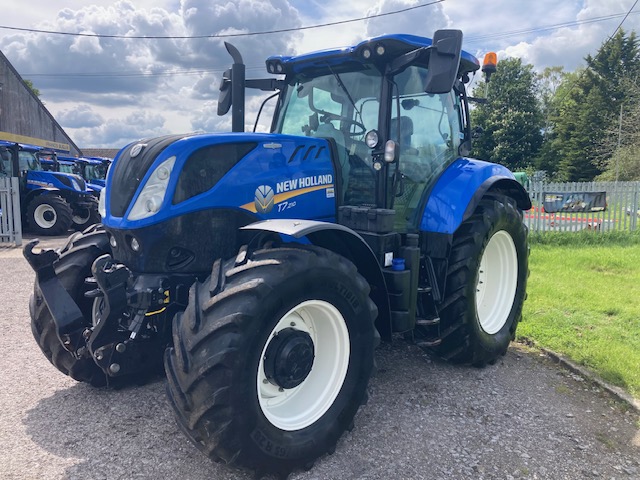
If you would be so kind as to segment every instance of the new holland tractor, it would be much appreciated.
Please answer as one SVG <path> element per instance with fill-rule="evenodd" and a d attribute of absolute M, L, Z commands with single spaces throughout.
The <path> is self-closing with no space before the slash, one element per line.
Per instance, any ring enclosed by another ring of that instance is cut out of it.
<path fill-rule="evenodd" d="M 280 78 L 245 80 L 241 55 L 231 44 L 226 46 L 235 63 L 222 79 L 219 115 L 232 111 L 233 133 L 172 135 L 134 142 L 121 150 L 112 163 L 100 201 L 103 224 L 72 235 L 63 249 L 34 252 L 36 240 L 25 247 L 25 255 L 38 275 L 30 304 L 33 333 L 45 356 L 64 374 L 96 386 L 134 381 L 165 366 L 168 396 L 181 430 L 211 459 L 282 477 L 299 468 L 310 468 L 318 457 L 332 450 L 366 399 L 377 343 L 403 334 L 421 347 L 452 362 L 484 366 L 504 355 L 520 321 L 528 271 L 527 233 L 521 213 L 531 206 L 527 193 L 504 166 L 468 158 L 472 135 L 465 84 L 480 67 L 478 59 L 461 50 L 462 32 L 442 29 L 431 39 L 408 35 L 384 35 L 349 47 L 296 56 L 268 57 L 266 69 Z M 274 90 L 277 103 L 270 133 L 244 133 L 244 88 Z"/>
<path fill-rule="evenodd" d="M 100 221 L 97 209 L 98 204 L 83 178 L 70 170 L 64 171 L 57 167 L 56 153 L 37 146 L 0 140 L 0 154 L 3 166 L 0 170 L 0 175 L 15 176 L 20 178 L 20 200 L 23 222 L 31 231 L 39 235 L 63 235 L 72 227 L 77 230 L 82 230 Z"/>

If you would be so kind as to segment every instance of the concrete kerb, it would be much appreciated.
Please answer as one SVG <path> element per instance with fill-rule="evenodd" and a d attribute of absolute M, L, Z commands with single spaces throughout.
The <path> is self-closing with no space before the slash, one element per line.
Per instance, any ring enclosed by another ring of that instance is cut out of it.
<path fill-rule="evenodd" d="M 531 340 L 526 338 L 521 340 L 522 344 L 536 349 L 540 351 L 554 362 L 559 364 L 573 373 L 578 375 L 597 385 L 613 397 L 627 404 L 638 413 L 640 413 L 640 400 L 635 398 L 621 388 L 610 384 L 606 382 L 593 372 L 588 369 L 577 364 L 560 354 L 548 349 L 541 347 Z"/>

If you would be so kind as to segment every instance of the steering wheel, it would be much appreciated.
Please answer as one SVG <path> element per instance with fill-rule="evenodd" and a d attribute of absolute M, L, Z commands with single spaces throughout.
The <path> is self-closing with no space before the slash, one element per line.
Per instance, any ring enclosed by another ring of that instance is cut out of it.
<path fill-rule="evenodd" d="M 321 122 L 325 122 L 327 121 L 338 120 L 346 123 L 349 127 L 354 126 L 358 128 L 354 131 L 349 131 L 348 134 L 351 137 L 355 137 L 363 135 L 366 133 L 366 128 L 364 124 L 356 120 L 355 120 L 336 114 L 323 111 L 321 113 L 322 115 Z"/>

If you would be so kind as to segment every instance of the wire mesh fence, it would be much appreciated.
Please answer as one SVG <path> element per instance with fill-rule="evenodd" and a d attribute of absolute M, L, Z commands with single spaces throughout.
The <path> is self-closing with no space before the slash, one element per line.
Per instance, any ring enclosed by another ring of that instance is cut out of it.
<path fill-rule="evenodd" d="M 636 231 L 640 217 L 640 182 L 579 182 L 571 183 L 529 182 L 528 191 L 534 207 L 525 213 L 525 222 L 531 231 L 539 233 L 565 231 L 569 232 L 587 230 L 598 232 L 616 231 Z M 602 198 L 601 202 L 593 201 Z"/>
<path fill-rule="evenodd" d="M 15 243 L 15 245 L 20 246 L 22 241 L 21 218 L 19 196 L 19 182 L 18 178 L 12 177 L 0 178 L 0 244 L 9 243 Z"/>

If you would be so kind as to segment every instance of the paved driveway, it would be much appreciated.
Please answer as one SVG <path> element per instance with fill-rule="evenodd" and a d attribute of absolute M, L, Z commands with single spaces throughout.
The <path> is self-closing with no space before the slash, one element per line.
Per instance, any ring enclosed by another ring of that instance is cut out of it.
<path fill-rule="evenodd" d="M 418 349 L 400 340 L 391 345 L 383 345 L 377 352 L 379 371 L 370 386 L 370 402 L 357 414 L 356 428 L 341 439 L 335 454 L 321 458 L 310 472 L 296 472 L 293 479 L 508 479 L 512 478 L 563 479 L 603 478 L 640 479 L 640 425 L 638 416 L 589 383 L 553 364 L 538 354 L 514 345 L 503 360 L 486 369 L 462 368 L 431 360 Z M 209 461 L 196 450 L 178 430 L 166 399 L 162 381 L 117 391 L 91 388 L 65 377 L 47 362 L 31 336 L 27 303 L 34 277 L 18 249 L 0 249 L 0 388 L 0 478 L 5 479 L 249 479 L 250 475 Z M 62 239 L 47 240 L 48 245 L 59 245 Z"/>

